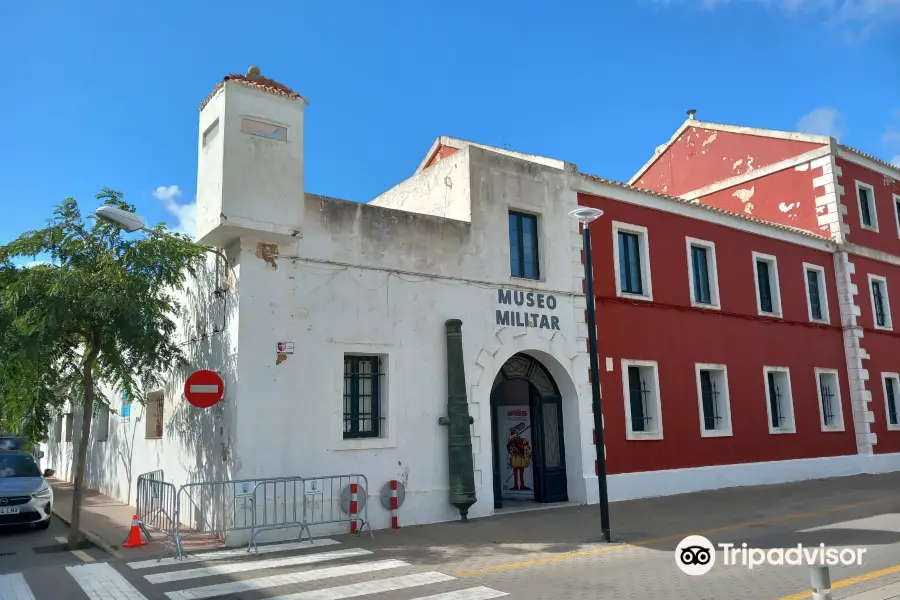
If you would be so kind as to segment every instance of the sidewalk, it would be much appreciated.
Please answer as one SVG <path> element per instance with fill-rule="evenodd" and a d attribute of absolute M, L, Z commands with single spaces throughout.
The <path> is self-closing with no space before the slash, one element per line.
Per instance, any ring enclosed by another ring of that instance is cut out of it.
<path fill-rule="evenodd" d="M 154 534 L 154 540 L 139 548 L 121 549 L 129 533 L 133 517 L 137 511 L 135 507 L 110 498 L 93 490 L 86 490 L 83 500 L 81 515 L 81 530 L 84 538 L 99 548 L 117 558 L 131 560 L 138 560 L 160 556 L 164 552 L 165 541 L 163 534 Z M 71 521 L 71 511 L 73 492 L 72 483 L 53 478 L 47 480 L 54 490 L 53 514 L 68 525 Z M 187 552 L 202 550 L 222 548 L 222 542 L 211 536 L 195 536 L 184 541 L 184 547 Z"/>
<path fill-rule="evenodd" d="M 830 570 L 835 598 L 847 598 L 865 592 L 859 600 L 887 600 L 900 580 L 900 481 L 900 472 L 732 489 L 613 503 L 610 507 L 614 545 L 599 544 L 599 507 L 535 505 L 537 509 L 460 522 L 403 527 L 403 511 L 399 513 L 401 529 L 376 531 L 373 540 L 367 530 L 361 537 L 337 536 L 341 542 L 421 565 L 440 565 L 443 572 L 496 584 L 505 578 L 511 586 L 525 574 L 532 586 L 558 579 L 560 586 L 575 579 L 593 578 L 591 589 L 596 585 L 629 587 L 635 581 L 648 597 L 690 592 L 695 597 L 731 597 L 736 581 L 753 586 L 754 598 L 808 599 L 808 570 L 804 567 L 784 567 L 740 573 L 728 567 L 698 578 L 682 577 L 675 572 L 673 550 L 686 535 L 703 535 L 715 543 L 748 543 L 751 548 L 783 548 L 795 546 L 860 546 L 868 548 L 865 564 L 859 567 L 837 567 Z M 84 502 L 82 522 L 86 537 L 115 556 L 131 560 L 159 557 L 164 544 L 155 542 L 136 549 L 119 549 L 128 533 L 134 508 L 90 491 Z M 71 503 L 71 484 L 51 480 L 57 495 L 55 511 L 66 521 Z M 211 547 L 212 539 L 189 538 L 188 552 Z"/>

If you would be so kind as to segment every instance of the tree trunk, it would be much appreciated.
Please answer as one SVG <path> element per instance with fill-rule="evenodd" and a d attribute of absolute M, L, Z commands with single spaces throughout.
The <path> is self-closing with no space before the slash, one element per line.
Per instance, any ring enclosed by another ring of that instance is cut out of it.
<path fill-rule="evenodd" d="M 93 413 L 94 391 L 93 366 L 99 351 L 99 339 L 95 334 L 90 341 L 90 348 L 82 363 L 84 390 L 82 423 L 78 449 L 75 459 L 73 480 L 74 486 L 71 513 L 70 529 L 68 539 L 68 550 L 74 550 L 78 548 L 81 536 L 80 525 L 81 507 L 83 498 L 85 466 L 90 437 L 90 431 Z"/>

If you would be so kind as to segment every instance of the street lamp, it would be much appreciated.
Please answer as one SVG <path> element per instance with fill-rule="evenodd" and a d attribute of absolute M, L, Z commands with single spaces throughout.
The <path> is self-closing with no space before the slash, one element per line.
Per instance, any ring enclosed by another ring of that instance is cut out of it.
<path fill-rule="evenodd" d="M 593 276 L 589 224 L 603 215 L 603 210 L 587 207 L 581 207 L 569 212 L 569 216 L 579 221 L 582 225 L 583 231 L 584 271 L 587 319 L 594 428 L 596 437 L 596 448 L 602 540 L 605 544 L 611 542 L 608 498 L 603 420 L 601 409 L 601 396 L 600 391 L 596 325 L 595 320 L 595 296 L 593 284 Z"/>
<path fill-rule="evenodd" d="M 129 233 L 140 231 L 159 237 L 164 237 L 197 247 L 214 254 L 221 259 L 225 266 L 225 275 L 227 279 L 228 262 L 227 257 L 218 249 L 194 243 L 153 229 L 147 228 L 142 217 L 134 213 L 115 207 L 106 205 L 100 207 L 95 210 L 96 217 L 116 226 Z M 215 295 L 220 296 L 227 290 L 219 287 L 219 271 L 216 267 L 216 278 Z"/>

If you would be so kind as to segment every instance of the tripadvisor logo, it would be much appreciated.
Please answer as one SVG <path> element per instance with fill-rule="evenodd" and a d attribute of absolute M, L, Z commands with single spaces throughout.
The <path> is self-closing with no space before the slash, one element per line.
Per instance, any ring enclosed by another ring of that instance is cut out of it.
<path fill-rule="evenodd" d="M 677 546 L 675 552 L 676 565 L 684 573 L 693 576 L 703 575 L 710 572 L 720 556 L 722 565 L 739 565 L 750 569 L 764 565 L 810 566 L 815 565 L 839 566 L 861 565 L 866 548 L 830 548 L 821 543 L 817 546 L 805 547 L 801 544 L 788 548 L 776 548 L 766 549 L 749 547 L 745 542 L 740 545 L 729 543 L 714 544 L 703 536 L 693 535 L 685 538 Z"/>

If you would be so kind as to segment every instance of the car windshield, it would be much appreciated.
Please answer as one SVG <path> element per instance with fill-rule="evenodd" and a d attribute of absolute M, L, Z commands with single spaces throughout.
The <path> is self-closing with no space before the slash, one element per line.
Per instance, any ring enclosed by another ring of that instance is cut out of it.
<path fill-rule="evenodd" d="M 41 474 L 32 457 L 27 455 L 0 455 L 0 478 L 29 477 L 40 477 Z"/>

